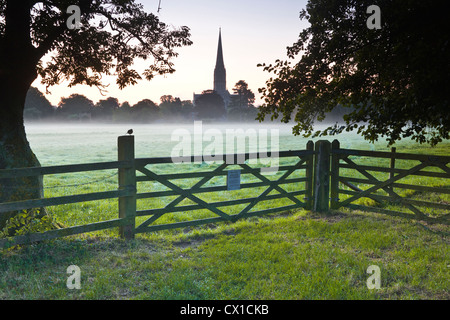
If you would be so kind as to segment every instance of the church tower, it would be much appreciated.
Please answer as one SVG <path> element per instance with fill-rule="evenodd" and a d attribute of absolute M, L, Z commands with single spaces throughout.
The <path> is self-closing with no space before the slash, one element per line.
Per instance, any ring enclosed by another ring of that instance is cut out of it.
<path fill-rule="evenodd" d="M 226 110 L 230 106 L 232 98 L 237 96 L 229 93 L 226 87 L 226 73 L 223 56 L 222 45 L 221 30 L 219 27 L 219 35 L 217 53 L 216 61 L 216 65 L 214 71 L 214 78 L 213 87 L 215 92 L 222 97 Z M 202 95 L 193 93 L 193 103 L 195 107 L 196 101 Z"/>
<path fill-rule="evenodd" d="M 216 64 L 214 71 L 214 90 L 219 94 L 222 96 L 226 95 L 227 90 L 226 87 L 226 71 L 224 65 L 222 48 L 221 31 L 219 28 L 219 36 L 217 53 Z"/>

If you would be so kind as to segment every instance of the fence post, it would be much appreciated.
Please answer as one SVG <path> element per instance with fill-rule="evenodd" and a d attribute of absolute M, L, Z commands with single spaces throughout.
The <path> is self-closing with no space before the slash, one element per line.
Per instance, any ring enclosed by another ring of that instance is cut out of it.
<path fill-rule="evenodd" d="M 396 147 L 391 147 L 391 151 L 390 166 L 389 179 L 392 179 L 394 176 L 395 162 L 396 158 L 395 160 Z M 389 185 L 387 188 L 393 191 L 393 186 Z"/>
<path fill-rule="evenodd" d="M 339 208 L 339 167 L 340 155 L 333 151 L 340 149 L 340 143 L 338 140 L 334 140 L 331 145 L 331 163 L 330 186 L 330 208 L 334 210 Z"/>
<path fill-rule="evenodd" d="M 396 147 L 391 147 L 391 151 L 390 166 L 391 171 L 390 169 L 389 179 L 392 179 L 394 176 L 395 163 L 395 159 Z"/>
<path fill-rule="evenodd" d="M 329 180 L 331 143 L 326 140 L 320 140 L 315 143 L 315 161 L 314 184 L 314 211 L 321 212 L 325 212 L 329 210 Z"/>
<path fill-rule="evenodd" d="M 308 210 L 312 210 L 313 206 L 313 183 L 314 161 L 314 155 L 312 154 L 307 156 L 306 165 L 306 171 L 305 176 L 306 174 L 305 191 L 306 191 L 305 196 L 305 209 Z M 312 140 L 308 141 L 306 145 L 306 149 L 309 151 L 313 151 L 314 149 L 314 144 Z"/>
<path fill-rule="evenodd" d="M 130 161 L 130 167 L 123 168 L 119 168 L 119 190 L 127 189 L 131 191 L 133 194 L 119 198 L 119 218 L 125 218 L 128 220 L 126 224 L 119 227 L 119 233 L 122 238 L 128 239 L 134 239 L 135 220 L 136 212 L 136 172 L 134 163 L 135 159 L 134 144 L 134 136 L 131 135 L 127 136 L 118 136 L 118 161 Z"/>

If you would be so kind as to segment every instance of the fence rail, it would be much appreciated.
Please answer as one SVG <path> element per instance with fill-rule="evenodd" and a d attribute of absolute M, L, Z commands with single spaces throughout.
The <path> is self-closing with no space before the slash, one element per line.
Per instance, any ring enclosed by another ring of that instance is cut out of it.
<path fill-rule="evenodd" d="M 66 173 L 83 172 L 101 170 L 114 169 L 127 168 L 131 166 L 131 161 L 112 161 L 110 162 L 105 162 L 85 164 L 59 165 L 61 166 L 34 167 L 30 168 L 23 168 L 0 170 L 0 179 L 15 178 L 19 177 L 34 176 L 57 174 Z"/>
<path fill-rule="evenodd" d="M 148 158 L 135 158 L 133 136 L 123 136 L 118 138 L 118 161 L 96 163 L 0 170 L 0 180 L 24 177 L 103 170 L 118 170 L 118 190 L 0 203 L 0 214 L 19 210 L 106 199 L 118 199 L 118 218 L 89 224 L 0 239 L 0 248 L 83 233 L 118 227 L 120 236 L 129 240 L 139 233 L 207 224 L 222 221 L 234 222 L 239 219 L 301 208 L 318 211 L 336 210 L 343 207 L 431 221 L 448 222 L 450 206 L 448 202 L 408 198 L 402 194 L 403 189 L 442 195 L 450 195 L 450 189 L 446 179 L 450 178 L 450 156 L 434 156 L 395 152 L 395 147 L 389 152 L 341 149 L 338 141 L 308 141 L 305 150 L 282 151 L 277 154 L 278 159 L 290 159 L 289 164 L 283 163 L 276 167 L 277 173 L 272 180 L 258 167 L 252 167 L 248 160 L 269 158 L 269 155 L 250 153 L 215 156 L 219 160 L 213 169 L 189 172 L 158 172 L 158 165 L 175 165 L 172 157 Z M 238 197 L 239 191 L 230 191 L 226 184 L 215 185 L 211 180 L 227 177 L 231 166 L 239 168 L 240 175 L 245 178 L 239 185 L 239 189 L 249 189 L 254 193 L 243 198 Z M 196 219 L 169 223 L 159 222 L 164 215 L 180 212 L 186 213 L 199 210 L 207 211 L 212 216 Z M 439 179 L 444 181 L 438 185 L 414 184 L 403 179 L 411 176 Z M 171 198 L 163 207 L 137 208 L 140 201 Z M 367 164 L 357 164 L 355 159 L 373 159 L 389 159 L 389 167 Z M 280 206 L 257 208 L 262 201 L 284 200 Z M 431 217 L 423 209 L 434 208 L 445 212 L 436 217 Z M 245 205 L 238 213 L 227 213 L 225 209 L 240 205 Z M 141 189 L 140 185 L 148 183 L 165 188 L 153 188 L 149 191 Z M 183 159 L 188 162 L 201 163 L 199 155 Z M 402 160 L 416 162 L 400 168 L 397 164 Z M 375 205 L 360 204 L 362 198 L 369 198 Z M 214 200 L 211 194 L 222 194 L 222 198 Z M 398 211 L 391 207 L 402 207 L 407 211 Z M 193 185 L 186 186 L 186 179 Z M 425 170 L 432 167 L 434 171 Z"/>

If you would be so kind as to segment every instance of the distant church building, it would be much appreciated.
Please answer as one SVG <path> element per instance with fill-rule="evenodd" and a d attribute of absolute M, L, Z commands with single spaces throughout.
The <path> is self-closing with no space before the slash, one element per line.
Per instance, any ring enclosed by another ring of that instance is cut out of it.
<path fill-rule="evenodd" d="M 233 95 L 228 92 L 226 85 L 226 70 L 224 64 L 223 54 L 222 47 L 221 30 L 219 28 L 219 35 L 217 55 L 216 61 L 216 65 L 214 71 L 214 83 L 213 90 L 222 97 L 226 108 L 227 110 L 231 102 L 231 98 L 238 95 Z M 201 94 L 195 94 L 194 92 L 193 103 L 195 106 L 197 98 L 201 96 Z"/>

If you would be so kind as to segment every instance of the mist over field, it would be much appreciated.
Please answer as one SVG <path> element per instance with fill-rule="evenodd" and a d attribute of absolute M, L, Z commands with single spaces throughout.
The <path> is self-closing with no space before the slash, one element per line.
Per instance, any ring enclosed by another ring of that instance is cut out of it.
<path fill-rule="evenodd" d="M 134 130 L 135 142 L 135 153 L 137 158 L 150 157 L 169 157 L 173 149 L 180 142 L 172 139 L 172 135 L 177 132 L 187 132 L 192 142 L 192 151 L 194 155 L 194 123 L 172 124 L 115 124 L 93 123 L 40 123 L 26 122 L 25 127 L 31 147 L 40 161 L 42 165 L 53 165 L 110 161 L 117 161 L 117 136 L 126 135 L 127 130 L 131 128 Z M 292 126 L 288 124 L 268 123 L 231 123 L 213 124 L 201 123 L 202 136 L 209 132 L 221 132 L 223 143 L 223 154 L 226 150 L 226 130 L 239 134 L 239 132 L 256 132 L 257 136 L 267 137 L 268 149 L 278 139 L 279 151 L 292 150 L 304 150 L 308 140 L 329 139 L 327 140 L 339 139 L 342 148 L 356 148 L 369 150 L 380 149 L 386 149 L 386 142 L 382 141 L 372 144 L 364 140 L 354 133 L 345 133 L 338 135 L 312 139 L 292 135 Z M 210 144 L 210 141 L 203 141 L 203 148 Z M 246 139 L 246 153 L 250 149 Z"/>

